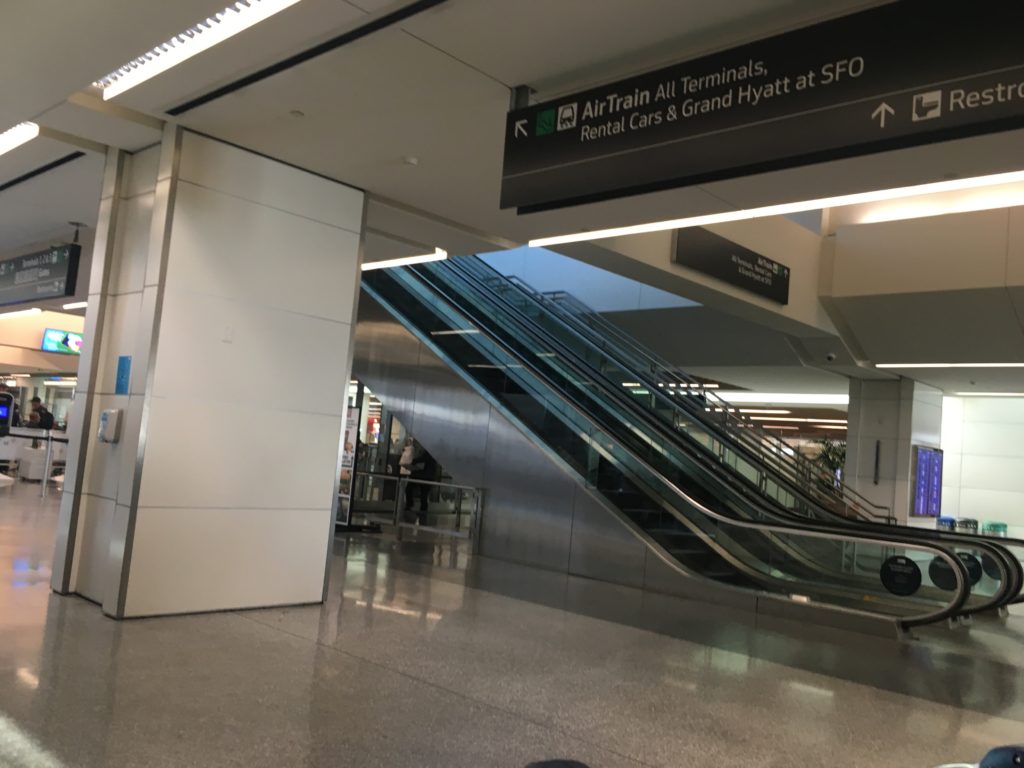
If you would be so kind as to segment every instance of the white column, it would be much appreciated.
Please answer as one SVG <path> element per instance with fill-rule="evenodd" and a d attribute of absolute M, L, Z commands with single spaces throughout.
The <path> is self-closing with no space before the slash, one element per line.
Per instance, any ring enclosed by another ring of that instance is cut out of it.
<path fill-rule="evenodd" d="M 910 521 L 913 445 L 940 448 L 942 424 L 942 392 L 913 380 L 874 381 L 853 379 L 850 383 L 850 399 L 848 417 L 847 456 L 845 479 L 848 485 L 871 501 L 889 508 L 898 521 L 905 524 Z"/>
<path fill-rule="evenodd" d="M 125 407 L 122 442 L 114 446 L 96 443 L 92 430 L 81 436 L 86 476 L 97 473 L 107 484 L 106 525 L 90 524 L 90 514 L 78 514 L 69 588 L 103 603 L 105 613 L 120 617 L 316 602 L 322 600 L 333 522 L 346 389 L 350 370 L 364 200 L 360 191 L 176 127 L 168 129 L 152 171 L 147 238 L 125 287 L 139 290 L 132 306 L 107 311 L 107 328 L 97 337 L 106 378 L 120 355 L 132 354 L 130 394 L 104 403 L 93 397 L 93 422 L 101 407 Z M 123 246 L 133 254 L 131 226 L 117 229 Z M 74 491 L 73 500 L 89 497 L 89 485 Z M 118 339 L 122 328 L 131 344 Z"/>

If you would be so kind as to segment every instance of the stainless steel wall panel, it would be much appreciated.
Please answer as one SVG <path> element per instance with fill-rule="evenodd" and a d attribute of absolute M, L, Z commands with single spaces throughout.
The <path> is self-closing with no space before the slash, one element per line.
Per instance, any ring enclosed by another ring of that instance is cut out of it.
<path fill-rule="evenodd" d="M 414 432 L 416 393 L 421 343 L 364 291 L 359 300 L 353 376 L 367 382 L 392 412 L 397 413 L 404 426 Z"/>
<path fill-rule="evenodd" d="M 457 374 L 426 348 L 422 346 L 417 374 L 415 428 L 413 434 L 422 438 L 430 451 L 452 475 L 458 483 L 483 487 L 485 478 L 485 455 L 491 406 Z"/>
<path fill-rule="evenodd" d="M 628 586 L 643 587 L 647 546 L 628 530 L 601 501 L 578 484 L 575 489 L 569 570 L 571 574 L 610 581 Z"/>

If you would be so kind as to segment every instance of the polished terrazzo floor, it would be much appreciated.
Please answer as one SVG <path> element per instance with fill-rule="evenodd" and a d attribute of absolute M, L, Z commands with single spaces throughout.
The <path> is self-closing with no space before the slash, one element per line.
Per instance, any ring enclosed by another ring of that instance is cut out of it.
<path fill-rule="evenodd" d="M 47 589 L 56 503 L 39 501 L 37 486 L 21 486 L 0 495 L 0 766 L 456 766 L 521 768 L 532 761 L 568 757 L 592 766 L 926 766 L 977 759 L 994 744 L 1024 741 L 1024 632 L 1013 618 L 1008 626 L 979 624 L 969 631 L 934 630 L 915 642 L 888 641 L 790 626 L 756 626 L 703 606 L 487 561 L 471 561 L 461 548 L 413 539 L 401 544 L 363 536 L 337 540 L 330 599 L 325 606 L 116 622 L 82 599 L 53 597 Z"/>

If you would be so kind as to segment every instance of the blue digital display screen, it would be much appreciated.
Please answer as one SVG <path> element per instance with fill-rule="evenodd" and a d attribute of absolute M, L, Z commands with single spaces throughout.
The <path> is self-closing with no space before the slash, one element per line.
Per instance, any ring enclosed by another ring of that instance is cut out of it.
<path fill-rule="evenodd" d="M 914 494 L 911 512 L 912 516 L 919 517 L 939 517 L 941 513 L 942 478 L 943 472 L 943 452 L 938 449 L 934 449 L 921 446 L 914 446 Z"/>
<path fill-rule="evenodd" d="M 9 418 L 10 412 L 9 406 L 6 404 L 0 404 L 0 421 L 5 421 Z"/>

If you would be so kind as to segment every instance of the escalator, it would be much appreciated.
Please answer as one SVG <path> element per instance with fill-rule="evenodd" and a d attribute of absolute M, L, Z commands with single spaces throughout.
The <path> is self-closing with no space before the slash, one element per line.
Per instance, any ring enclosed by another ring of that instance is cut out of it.
<path fill-rule="evenodd" d="M 693 379 L 675 371 L 632 338 L 564 292 L 543 297 L 521 283 L 505 279 L 477 258 L 464 258 L 432 270 L 465 290 L 473 290 L 492 316 L 505 311 L 532 325 L 563 353 L 585 361 L 591 373 L 612 390 L 631 384 L 631 403 L 647 411 L 670 431 L 669 439 L 700 449 L 704 459 L 716 465 L 711 474 L 726 477 L 756 494 L 785 519 L 801 518 L 850 527 L 867 533 L 892 532 L 895 520 L 840 484 L 824 481 L 808 462 L 779 439 L 760 430 L 756 424 L 737 415 L 735 410 Z M 968 565 L 975 590 L 989 594 L 991 608 L 1023 600 L 1021 560 L 1024 556 L 1024 541 L 960 535 L 901 526 L 900 533 L 920 540 L 941 541 L 955 548 Z M 950 583 L 939 564 L 930 566 L 939 582 Z M 996 565 L 1001 560 L 1007 567 L 1006 571 Z"/>
<path fill-rule="evenodd" d="M 903 629 L 991 606 L 1010 581 L 1009 568 L 998 552 L 975 551 L 978 557 L 991 556 L 1004 580 L 970 585 L 971 573 L 953 548 L 941 542 L 916 541 L 888 532 L 864 534 L 805 519 L 800 525 L 763 504 L 757 495 L 732 483 L 709 479 L 715 474 L 704 456 L 679 448 L 658 420 L 622 399 L 622 391 L 611 391 L 571 354 L 553 350 L 549 339 L 509 313 L 491 317 L 483 295 L 441 265 L 375 271 L 364 275 L 364 289 L 496 407 L 543 447 L 549 456 L 585 484 L 627 528 L 681 575 L 714 583 L 719 589 L 757 592 L 759 599 L 779 601 L 811 611 L 837 613 L 874 622 L 885 620 Z M 921 575 L 919 563 L 950 578 L 943 585 Z M 883 586 L 878 568 L 884 562 L 891 588 Z"/>

